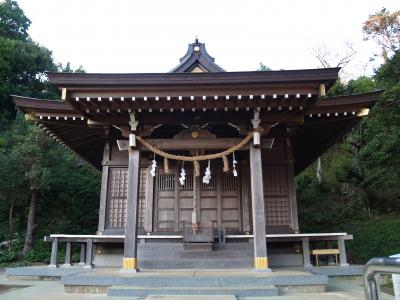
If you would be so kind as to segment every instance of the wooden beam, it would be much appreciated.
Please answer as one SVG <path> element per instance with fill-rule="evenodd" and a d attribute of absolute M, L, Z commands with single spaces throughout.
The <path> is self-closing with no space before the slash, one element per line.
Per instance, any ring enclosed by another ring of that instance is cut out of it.
<path fill-rule="evenodd" d="M 239 143 L 243 139 L 229 138 L 215 139 L 147 139 L 146 141 L 155 147 L 161 150 L 183 150 L 196 149 L 219 150 L 224 150 L 230 148 Z M 120 151 L 127 151 L 129 147 L 128 140 L 117 140 L 118 146 Z M 274 139 L 263 139 L 262 142 L 261 148 L 265 149 L 269 149 L 272 147 Z M 242 149 L 244 150 L 249 149 L 249 144 Z M 140 149 L 145 150 L 147 149 L 145 147 L 140 145 Z"/>

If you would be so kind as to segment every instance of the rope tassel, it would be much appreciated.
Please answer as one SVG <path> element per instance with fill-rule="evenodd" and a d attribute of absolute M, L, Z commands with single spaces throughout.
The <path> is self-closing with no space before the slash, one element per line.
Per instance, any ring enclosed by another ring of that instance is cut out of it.
<path fill-rule="evenodd" d="M 226 155 L 224 155 L 223 157 L 222 155 L 223 163 L 223 172 L 229 172 L 229 163 L 228 159 Z"/>
<path fill-rule="evenodd" d="M 193 161 L 194 169 L 195 177 L 201 176 L 200 175 L 200 165 L 198 161 Z"/>
<path fill-rule="evenodd" d="M 164 172 L 165 174 L 169 174 L 169 163 L 168 158 L 164 157 Z"/>

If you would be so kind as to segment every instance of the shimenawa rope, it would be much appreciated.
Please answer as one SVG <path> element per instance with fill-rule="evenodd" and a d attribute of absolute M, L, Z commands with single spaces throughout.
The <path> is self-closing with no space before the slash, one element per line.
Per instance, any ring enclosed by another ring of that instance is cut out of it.
<path fill-rule="evenodd" d="M 255 132 L 261 132 L 261 129 L 257 129 L 248 133 L 246 137 L 241 141 L 237 144 L 230 148 L 222 152 L 218 153 L 204 155 L 196 156 L 191 156 L 177 155 L 165 152 L 157 148 L 148 142 L 140 136 L 136 136 L 137 140 L 145 147 L 149 150 L 160 156 L 168 159 L 184 161 L 191 161 L 191 162 L 208 160 L 213 159 L 222 158 L 223 156 L 227 156 L 238 150 L 242 149 L 252 138 Z"/>

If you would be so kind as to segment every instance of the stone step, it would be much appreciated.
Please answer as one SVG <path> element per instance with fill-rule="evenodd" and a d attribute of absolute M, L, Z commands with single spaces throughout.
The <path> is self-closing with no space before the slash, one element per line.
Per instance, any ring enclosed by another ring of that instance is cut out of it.
<path fill-rule="evenodd" d="M 183 249 L 184 249 L 186 253 L 191 252 L 195 252 L 194 255 L 199 254 L 199 251 L 204 252 L 206 252 L 206 254 L 210 255 L 210 253 L 213 249 L 212 250 L 213 246 L 212 243 L 184 243 L 183 245 Z"/>
<path fill-rule="evenodd" d="M 147 288 L 159 288 L 170 287 L 174 288 L 183 287 L 193 288 L 202 287 L 225 288 L 230 288 L 254 286 L 301 286 L 312 285 L 319 286 L 326 285 L 328 281 L 328 277 L 324 275 L 269 275 L 270 273 L 261 272 L 251 276 L 228 276 L 221 273 L 214 276 L 202 275 L 194 275 L 190 272 L 185 276 L 178 276 L 174 275 L 173 270 L 169 276 L 152 274 L 151 276 L 138 273 L 123 276 L 103 275 L 94 276 L 90 274 L 86 275 L 85 274 L 63 277 L 61 282 L 66 286 L 119 286 Z"/>
<path fill-rule="evenodd" d="M 238 297 L 259 297 L 278 296 L 279 292 L 277 287 L 270 285 L 268 286 L 257 286 L 235 287 L 137 287 L 115 286 L 108 288 L 107 293 L 108 296 L 131 297 L 146 297 L 150 295 L 234 295 Z"/>
<path fill-rule="evenodd" d="M 253 264 L 253 258 L 202 258 L 200 254 L 195 260 L 193 257 L 168 259 L 142 259 L 138 261 L 139 268 L 148 269 L 232 269 L 251 268 Z M 195 252 L 203 252 L 201 251 L 192 251 Z"/>

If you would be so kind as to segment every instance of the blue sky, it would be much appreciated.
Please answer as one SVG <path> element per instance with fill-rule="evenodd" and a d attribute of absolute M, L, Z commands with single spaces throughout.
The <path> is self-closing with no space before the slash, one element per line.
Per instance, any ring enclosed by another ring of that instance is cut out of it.
<path fill-rule="evenodd" d="M 178 60 L 186 53 L 188 43 L 193 42 L 196 34 L 201 42 L 205 42 L 209 53 L 216 58 L 216 63 L 229 71 L 256 70 L 260 61 L 273 69 L 294 69 L 320 67 L 319 63 L 310 53 L 310 49 L 323 45 L 332 52 L 332 64 L 336 63 L 335 54 L 341 56 L 346 50 L 346 43 L 351 43 L 357 52 L 356 57 L 345 71 L 351 76 L 370 74 L 379 61 L 369 62 L 370 57 L 379 50 L 375 43 L 363 41 L 362 24 L 371 14 L 385 7 L 393 11 L 400 8 L 399 0 L 304 0 L 300 1 L 290 0 L 269 1 L 253 0 L 244 1 L 228 0 L 209 1 L 157 0 L 138 1 L 130 0 L 19 0 L 18 3 L 32 22 L 30 33 L 33 39 L 52 50 L 56 60 L 64 63 L 70 61 L 74 67 L 81 65 L 89 72 L 111 72 L 115 73 L 144 72 L 166 72 L 178 64 Z"/>

